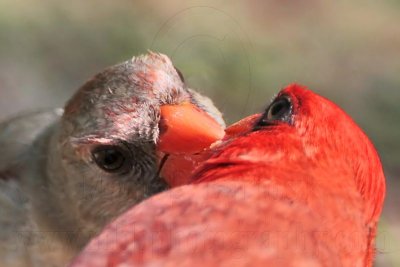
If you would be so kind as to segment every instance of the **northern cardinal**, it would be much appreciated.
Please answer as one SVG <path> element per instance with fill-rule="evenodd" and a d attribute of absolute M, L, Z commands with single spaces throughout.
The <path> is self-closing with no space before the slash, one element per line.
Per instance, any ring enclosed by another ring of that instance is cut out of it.
<path fill-rule="evenodd" d="M 177 153 L 182 154 L 199 151 L 224 135 L 224 123 L 220 113 L 208 98 L 201 95 L 186 86 L 182 76 L 166 55 L 150 53 L 108 68 L 85 83 L 66 105 L 64 111 L 30 113 L 0 124 L 0 145 L 2 152 L 0 156 L 0 266 L 64 266 L 75 253 L 111 219 L 146 198 L 166 189 L 168 185 L 159 172 L 165 155 Z"/>
<path fill-rule="evenodd" d="M 263 114 L 256 114 L 226 129 L 227 135 L 220 144 L 212 147 L 211 155 L 186 181 L 190 185 L 184 185 L 159 194 L 132 208 L 106 227 L 100 235 L 93 240 L 74 261 L 72 267 L 91 266 L 254 266 L 371 266 L 374 253 L 374 238 L 385 192 L 384 176 L 378 155 L 369 139 L 347 114 L 332 102 L 298 85 L 290 85 L 279 93 Z"/>

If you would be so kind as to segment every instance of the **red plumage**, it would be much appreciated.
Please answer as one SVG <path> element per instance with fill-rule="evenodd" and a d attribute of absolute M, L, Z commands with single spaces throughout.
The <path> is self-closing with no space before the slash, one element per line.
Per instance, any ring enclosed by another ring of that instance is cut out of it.
<path fill-rule="evenodd" d="M 229 128 L 222 144 L 213 149 L 211 157 L 205 161 L 187 181 L 192 184 L 179 187 L 155 196 L 130 210 L 106 228 L 101 235 L 93 240 L 76 260 L 73 266 L 371 266 L 374 253 L 374 241 L 377 223 L 382 207 L 385 191 L 384 176 L 379 158 L 371 142 L 354 121 L 332 102 L 298 85 L 292 85 L 281 91 L 264 115 L 255 115 Z M 288 108 L 283 110 L 279 103 L 284 103 Z"/>

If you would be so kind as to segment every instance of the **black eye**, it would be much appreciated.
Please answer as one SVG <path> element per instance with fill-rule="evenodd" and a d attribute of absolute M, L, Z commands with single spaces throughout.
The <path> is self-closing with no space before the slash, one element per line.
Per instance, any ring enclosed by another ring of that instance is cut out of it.
<path fill-rule="evenodd" d="M 128 159 L 127 154 L 124 150 L 117 146 L 101 146 L 94 149 L 92 153 L 93 158 L 95 162 L 99 167 L 105 171 L 110 172 L 119 172 L 125 169 Z"/>
<path fill-rule="evenodd" d="M 288 123 L 291 123 L 292 115 L 292 105 L 288 97 L 284 96 L 280 96 L 272 102 L 265 112 L 260 120 L 256 125 L 256 128 L 273 124 L 275 122 L 280 121 Z"/>

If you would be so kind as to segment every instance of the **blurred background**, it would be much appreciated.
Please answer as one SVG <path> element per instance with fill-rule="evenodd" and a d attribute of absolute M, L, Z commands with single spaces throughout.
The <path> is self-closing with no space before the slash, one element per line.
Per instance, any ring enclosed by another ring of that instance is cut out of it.
<path fill-rule="evenodd" d="M 378 258 L 376 266 L 400 266 L 400 104 L 400 0 L 353 0 L 319 1 L 315 0 L 293 1 L 283 0 L 217 1 L 149 1 L 137 2 L 125 0 L 107 1 L 0 0 L 0 120 L 24 110 L 62 106 L 83 83 L 94 74 L 109 66 L 150 50 L 166 53 L 183 73 L 188 84 L 213 98 L 218 106 L 224 113 L 228 123 L 263 109 L 280 89 L 291 82 L 301 83 L 338 103 L 356 120 L 372 139 L 381 155 L 388 181 L 388 194 L 378 240 Z"/>

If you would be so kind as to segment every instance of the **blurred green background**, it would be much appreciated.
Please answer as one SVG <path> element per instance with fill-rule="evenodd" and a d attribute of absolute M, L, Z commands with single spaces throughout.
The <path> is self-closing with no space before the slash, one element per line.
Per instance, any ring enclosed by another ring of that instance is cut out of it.
<path fill-rule="evenodd" d="M 353 0 L 319 1 L 315 0 L 293 1 L 284 0 L 216 1 L 149 1 L 137 2 L 125 0 L 105 1 L 0 0 L 0 120 L 23 110 L 61 106 L 85 80 L 104 68 L 150 50 L 162 52 L 170 56 L 175 64 L 183 73 L 188 84 L 213 98 L 226 117 L 228 123 L 233 122 L 246 115 L 262 110 L 276 92 L 289 83 L 298 82 L 333 100 L 341 106 L 356 120 L 372 139 L 380 153 L 388 180 L 388 193 L 378 241 L 378 255 L 377 266 L 400 266 L 400 141 L 400 18 L 400 0 Z"/>

